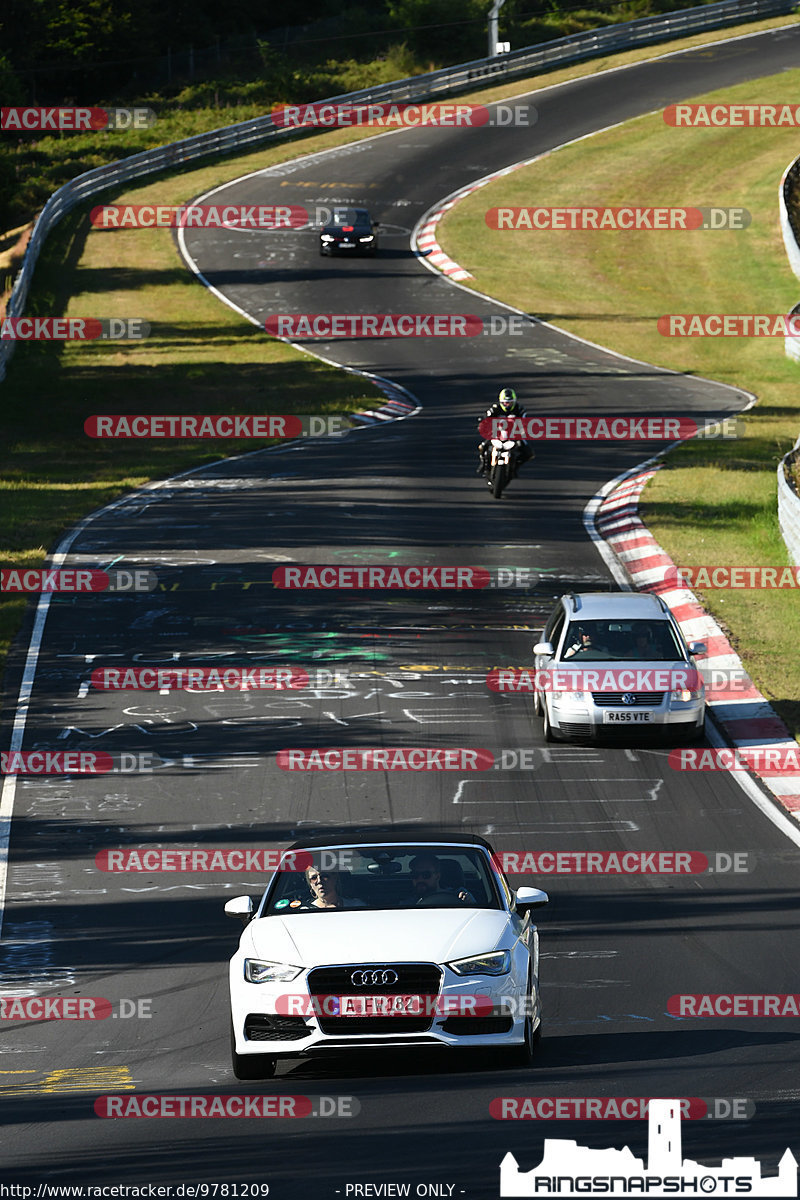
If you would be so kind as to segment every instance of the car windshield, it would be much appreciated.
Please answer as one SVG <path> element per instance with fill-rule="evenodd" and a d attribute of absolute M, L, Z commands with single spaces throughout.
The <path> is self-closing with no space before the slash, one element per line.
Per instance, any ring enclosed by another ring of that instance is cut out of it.
<path fill-rule="evenodd" d="M 362 227 L 371 228 L 371 224 L 368 212 L 366 210 L 346 209 L 335 209 L 332 216 L 330 224 L 336 226 L 340 227 L 349 225 L 361 228 Z"/>
<path fill-rule="evenodd" d="M 287 852 L 287 865 L 293 868 L 279 871 L 267 892 L 261 916 L 287 916 L 304 913 L 348 909 L 374 910 L 424 907 L 503 908 L 500 892 L 485 854 L 470 847 L 441 845 L 389 846 L 338 847 Z"/>
<path fill-rule="evenodd" d="M 583 620 L 572 622 L 568 627 L 562 650 L 562 659 L 574 659 L 581 662 L 614 660 L 637 661 L 664 661 L 685 660 L 685 652 L 680 645 L 669 622 L 665 620 Z"/>

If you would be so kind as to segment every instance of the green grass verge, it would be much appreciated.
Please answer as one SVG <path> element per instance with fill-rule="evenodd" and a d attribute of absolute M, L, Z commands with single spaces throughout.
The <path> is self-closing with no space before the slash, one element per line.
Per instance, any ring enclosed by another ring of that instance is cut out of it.
<path fill-rule="evenodd" d="M 678 564 L 786 565 L 789 560 L 777 523 L 776 470 L 778 459 L 792 447 L 800 428 L 799 368 L 784 356 L 783 339 L 666 338 L 657 333 L 657 317 L 669 313 L 786 313 L 796 301 L 800 288 L 788 265 L 777 220 L 777 191 L 782 172 L 797 153 L 796 139 L 788 128 L 673 129 L 656 113 L 558 151 L 474 193 L 449 212 L 439 229 L 442 248 L 475 276 L 474 287 L 582 337 L 642 360 L 732 384 L 758 394 L 758 406 L 746 416 L 746 436 L 737 440 L 689 444 L 673 452 L 643 495 L 643 517 L 658 540 Z M 800 605 L 795 591 L 707 591 L 701 598 L 728 634 L 755 681 L 797 737 L 800 727 Z M 743 231 L 646 232 L 500 231 L 488 229 L 483 215 L 493 206 L 527 206 L 535 205 L 651 205 L 744 206 L 752 215 L 752 224 Z M 702 96 L 702 102 L 791 102 L 800 70 Z"/>
<path fill-rule="evenodd" d="M 266 337 L 211 295 L 189 275 L 177 255 L 169 230 L 91 231 L 86 208 L 65 219 L 47 241 L 36 269 L 28 314 L 80 316 L 140 316 L 152 324 L 151 337 L 145 344 L 19 344 L 0 391 L 4 408 L 4 444 L 0 454 L 0 565 L 36 567 L 66 529 L 82 516 L 132 488 L 216 458 L 255 448 L 258 443 L 208 442 L 93 442 L 82 435 L 83 420 L 94 412 L 259 412 L 344 412 L 375 399 L 376 393 L 351 375 L 326 366 Z M 380 134 L 380 130 L 345 129 L 311 136 L 150 179 L 113 197 L 117 202 L 180 203 L 238 175 L 304 154 Z M 698 35 L 662 46 L 646 47 L 477 91 L 463 98 L 477 101 L 507 98 L 624 63 L 794 22 L 787 16 Z M 255 114 L 254 110 L 211 110 L 188 113 L 142 134 L 143 144 L 155 144 Z M 3 597 L 0 603 L 0 668 L 22 619 L 26 601 Z M 79 159 L 68 160 L 68 139 L 42 139 L 37 146 L 45 158 L 59 146 L 66 177 L 85 166 Z M 109 195 L 94 198 L 91 205 L 111 199 Z"/>

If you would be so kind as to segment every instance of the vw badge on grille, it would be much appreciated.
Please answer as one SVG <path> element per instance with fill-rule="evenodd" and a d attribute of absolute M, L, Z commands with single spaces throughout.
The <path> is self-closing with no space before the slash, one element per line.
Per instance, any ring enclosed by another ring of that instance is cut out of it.
<path fill-rule="evenodd" d="M 628 706 L 635 705 L 636 701 L 636 696 L 632 693 L 626 693 L 622 695 L 622 702 Z"/>
<path fill-rule="evenodd" d="M 396 971 L 392 969 L 376 969 L 374 970 L 361 970 L 353 972 L 350 978 L 353 986 L 358 987 L 392 986 L 398 982 L 399 977 Z"/>

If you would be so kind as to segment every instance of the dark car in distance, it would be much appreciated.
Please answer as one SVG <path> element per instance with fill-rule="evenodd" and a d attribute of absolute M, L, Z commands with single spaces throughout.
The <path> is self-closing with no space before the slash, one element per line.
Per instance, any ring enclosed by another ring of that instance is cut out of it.
<path fill-rule="evenodd" d="M 321 229 L 319 247 L 321 255 L 329 255 L 333 253 L 366 254 L 374 257 L 378 247 L 377 229 L 379 225 L 371 220 L 369 212 L 365 209 L 341 207 L 334 209 L 330 221 Z"/>

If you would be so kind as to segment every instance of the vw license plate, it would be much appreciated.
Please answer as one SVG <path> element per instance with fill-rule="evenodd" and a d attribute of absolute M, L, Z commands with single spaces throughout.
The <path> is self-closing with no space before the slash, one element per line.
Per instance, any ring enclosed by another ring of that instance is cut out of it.
<path fill-rule="evenodd" d="M 339 1015 L 346 1017 L 421 1015 L 423 1010 L 422 997 L 417 995 L 346 995 L 337 997 L 339 1004 Z"/>
<path fill-rule="evenodd" d="M 651 723 L 653 719 L 653 712 L 647 710 L 637 711 L 628 709 L 626 710 L 610 710 L 604 711 L 603 718 L 604 723 Z"/>

